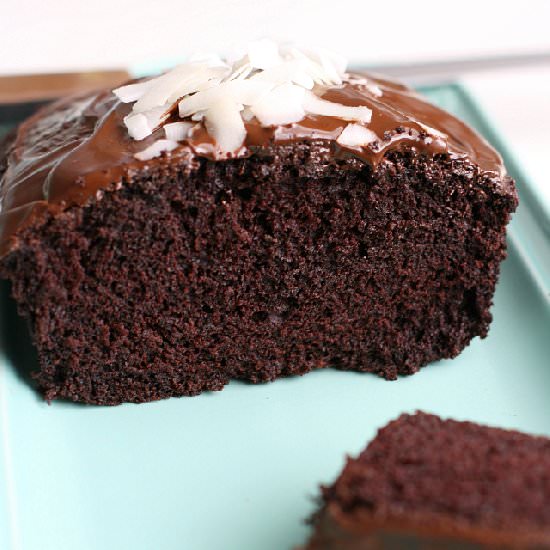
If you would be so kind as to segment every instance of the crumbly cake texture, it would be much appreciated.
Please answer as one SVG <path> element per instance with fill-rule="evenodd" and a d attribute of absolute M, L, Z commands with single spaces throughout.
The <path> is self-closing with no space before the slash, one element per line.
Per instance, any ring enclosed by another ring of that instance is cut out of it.
<path fill-rule="evenodd" d="M 28 320 L 40 363 L 35 377 L 46 398 L 110 405 L 146 401 L 222 389 L 232 378 L 258 383 L 325 367 L 371 372 L 389 379 L 414 372 L 431 361 L 455 356 L 476 336 L 486 336 L 491 318 L 489 310 L 505 248 L 505 227 L 518 202 L 513 182 L 502 171 L 498 155 L 481 138 L 450 115 L 426 103 L 401 85 L 368 77 L 370 87 L 350 82 L 331 91 L 363 116 L 359 103 L 368 104 L 373 116 L 368 129 L 345 120 L 313 115 L 298 123 L 269 129 L 252 119 L 244 122 L 247 135 L 237 154 L 222 157 L 202 128 L 171 152 L 164 151 L 143 162 L 135 157 L 159 142 L 159 129 L 142 142 L 129 139 L 122 123 L 135 111 L 103 94 L 96 99 L 79 98 L 46 108 L 26 123 L 5 146 L 2 186 L 0 275 L 10 280 L 20 314 Z M 379 137 L 368 147 L 357 146 L 374 133 Z M 420 121 L 407 111 L 411 105 L 418 106 Z M 320 105 L 310 98 L 317 110 L 325 110 L 328 100 Z"/>
<path fill-rule="evenodd" d="M 261 382 L 328 366 L 376 373 L 389 379 L 415 372 L 429 361 L 457 355 L 475 335 L 486 336 L 491 317 L 489 310 L 501 260 L 505 254 L 505 223 L 514 204 L 513 197 L 497 192 L 489 183 L 470 179 L 467 163 L 442 158 L 430 159 L 410 152 L 392 153 L 376 172 L 357 160 L 335 162 L 323 141 L 267 148 L 263 155 L 220 163 L 202 159 L 195 171 L 176 164 L 141 174 L 86 208 L 72 207 L 36 230 L 31 227 L 20 236 L 25 245 L 5 259 L 2 270 L 10 279 L 20 312 L 29 319 L 41 364 L 36 378 L 48 399 L 65 398 L 100 404 L 136 402 L 221 389 L 232 378 Z"/>
<path fill-rule="evenodd" d="M 358 458 L 349 460 L 335 484 L 323 490 L 322 507 L 313 520 L 315 530 L 306 550 L 350 550 L 371 548 L 390 549 L 470 549 L 489 548 L 512 549 L 537 549 L 550 548 L 550 439 L 463 422 L 443 420 L 436 416 L 423 413 L 402 416 L 384 427 Z"/>

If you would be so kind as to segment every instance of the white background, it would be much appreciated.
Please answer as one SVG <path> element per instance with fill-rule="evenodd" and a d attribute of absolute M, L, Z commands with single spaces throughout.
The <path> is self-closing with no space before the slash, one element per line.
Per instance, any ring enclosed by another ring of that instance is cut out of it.
<path fill-rule="evenodd" d="M 407 0 L 271 0 L 0 0 L 0 72 L 8 72 L 85 67 L 123 66 L 141 61 L 183 55 L 195 50 L 226 48 L 228 44 L 251 38 L 266 36 L 330 46 L 348 56 L 352 61 L 371 62 L 420 58 L 434 58 L 537 49 L 550 46 L 550 4 L 547 0 L 499 1 L 475 0 Z"/>
<path fill-rule="evenodd" d="M 550 0 L 498 1 L 468 0 L 445 1 L 399 0 L 271 0 L 0 0 L 0 74 L 128 66 L 165 60 L 178 60 L 194 50 L 222 50 L 233 44 L 263 36 L 327 46 L 347 55 L 351 62 L 366 63 L 399 62 L 550 50 Z M 550 67 L 534 69 L 516 70 L 468 78 L 476 93 L 550 202 L 550 176 L 546 163 L 550 153 Z"/>

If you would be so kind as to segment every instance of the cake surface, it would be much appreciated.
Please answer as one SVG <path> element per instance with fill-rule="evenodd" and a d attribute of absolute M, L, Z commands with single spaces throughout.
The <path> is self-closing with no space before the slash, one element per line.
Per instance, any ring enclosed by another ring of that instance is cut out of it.
<path fill-rule="evenodd" d="M 505 255 L 505 227 L 517 204 L 516 192 L 498 154 L 473 130 L 404 86 L 375 76 L 342 73 L 339 81 L 317 83 L 300 96 L 305 112 L 295 123 L 267 123 L 273 111 L 253 104 L 242 111 L 241 130 L 224 134 L 225 123 L 241 128 L 232 111 L 218 119 L 208 113 L 221 110 L 218 102 L 183 118 L 163 107 L 165 120 L 135 140 L 136 120 L 149 121 L 157 108 L 141 113 L 109 91 L 63 100 L 41 110 L 19 128 L 17 135 L 5 146 L 0 219 L 1 274 L 10 280 L 20 313 L 27 318 L 41 363 L 36 378 L 45 396 L 101 404 L 138 402 L 221 389 L 231 378 L 259 382 L 326 367 L 372 372 L 390 379 L 415 372 L 430 361 L 457 355 L 474 336 L 486 336 L 491 317 L 489 311 L 500 264 Z M 179 140 L 164 139 L 173 123 L 187 134 Z"/>
<path fill-rule="evenodd" d="M 445 420 L 433 415 L 418 413 L 412 415 L 403 415 L 383 428 L 357 459 L 350 459 L 335 484 L 323 490 L 322 507 L 314 519 L 314 533 L 307 550 L 399 549 L 476 549 L 480 548 L 531 549 L 550 548 L 550 439 L 464 422 Z"/>

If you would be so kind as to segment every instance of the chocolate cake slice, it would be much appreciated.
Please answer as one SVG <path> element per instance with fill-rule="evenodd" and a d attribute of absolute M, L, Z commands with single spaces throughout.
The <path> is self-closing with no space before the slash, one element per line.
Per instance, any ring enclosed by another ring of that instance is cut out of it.
<path fill-rule="evenodd" d="M 509 549 L 550 549 L 550 439 L 464 422 L 445 420 L 431 414 L 417 413 L 403 416 L 385 426 L 357 459 L 349 459 L 340 476 L 332 486 L 323 490 L 322 507 L 314 519 L 314 533 L 306 550 L 411 549 L 449 550 L 490 548 Z"/>
<path fill-rule="evenodd" d="M 222 389 L 231 379 L 261 382 L 325 367 L 371 372 L 389 379 L 414 372 L 431 361 L 455 356 L 476 336 L 486 336 L 491 318 L 489 310 L 501 262 L 505 256 L 505 227 L 518 202 L 513 182 L 506 174 L 500 156 L 472 129 L 402 85 L 374 75 L 346 73 L 342 60 L 326 52 L 311 52 L 265 42 L 251 44 L 243 58 L 233 63 L 214 58 L 186 63 L 159 77 L 50 104 L 24 123 L 4 147 L 0 193 L 0 274 L 10 281 L 20 314 L 27 319 L 41 364 L 35 378 L 48 401 L 59 398 L 98 404 L 146 401 Z"/>

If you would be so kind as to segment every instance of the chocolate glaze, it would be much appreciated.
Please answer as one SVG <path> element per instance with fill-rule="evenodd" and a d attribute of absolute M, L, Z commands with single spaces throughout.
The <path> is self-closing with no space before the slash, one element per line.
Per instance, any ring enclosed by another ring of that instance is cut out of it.
<path fill-rule="evenodd" d="M 199 157 L 219 160 L 214 142 L 203 127 L 198 127 L 184 143 L 169 155 L 143 162 L 137 160 L 133 155 L 165 135 L 161 127 L 143 141 L 134 141 L 128 135 L 122 119 L 131 109 L 131 105 L 123 104 L 108 90 L 99 93 L 65 99 L 47 106 L 21 125 L 8 153 L 7 168 L 0 182 L 0 256 L 17 247 L 17 232 L 24 227 L 41 223 L 49 212 L 56 214 L 73 205 L 83 205 L 103 191 L 115 187 L 134 172 L 176 159 Z M 327 89 L 321 94 L 324 99 L 351 106 L 364 105 L 373 110 L 372 120 L 368 127 L 380 138 L 364 147 L 350 148 L 339 146 L 335 141 L 348 122 L 332 117 L 308 116 L 298 123 L 274 128 L 264 128 L 254 119 L 247 123 L 247 137 L 244 145 L 236 156 L 248 156 L 258 152 L 268 144 L 317 139 L 325 139 L 332 142 L 335 157 L 352 154 L 376 168 L 388 151 L 398 148 L 412 148 L 430 155 L 446 153 L 454 157 L 468 159 L 497 184 L 506 185 L 505 171 L 500 156 L 482 137 L 452 115 L 427 102 L 412 90 L 400 84 L 367 74 L 369 81 L 382 89 L 382 97 L 374 95 L 369 86 L 347 82 L 341 86 Z"/>

